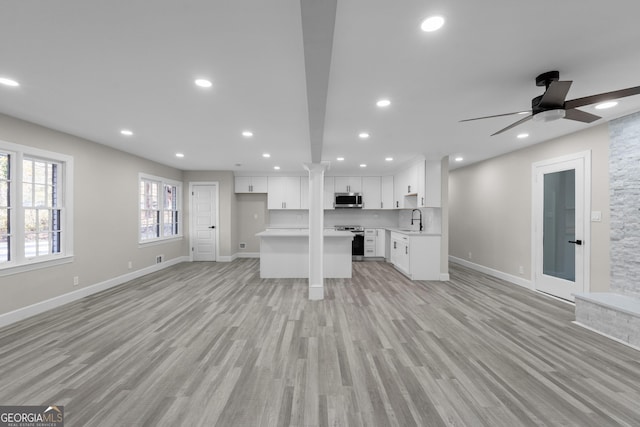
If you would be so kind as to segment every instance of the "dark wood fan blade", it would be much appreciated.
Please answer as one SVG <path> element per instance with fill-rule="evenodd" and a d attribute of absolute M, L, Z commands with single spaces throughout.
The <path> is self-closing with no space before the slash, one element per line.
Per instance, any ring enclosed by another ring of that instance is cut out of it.
<path fill-rule="evenodd" d="M 506 127 L 491 135 L 492 136 L 494 136 L 500 134 L 517 126 L 529 120 L 534 116 L 530 115 Z"/>
<path fill-rule="evenodd" d="M 562 107 L 564 104 L 567 95 L 572 84 L 572 81 L 552 81 L 549 85 L 546 91 L 543 95 L 539 103 L 539 107 L 545 108 Z"/>
<path fill-rule="evenodd" d="M 565 119 L 569 119 L 586 123 L 591 123 L 601 118 L 601 117 L 590 113 L 575 109 L 569 109 L 565 111 Z"/>
<path fill-rule="evenodd" d="M 598 94 L 581 98 L 566 101 L 565 106 L 567 110 L 579 107 L 603 102 L 621 98 L 640 94 L 640 86 L 604 93 Z"/>
<path fill-rule="evenodd" d="M 500 117 L 507 116 L 524 113 L 529 113 L 532 111 L 527 111 L 523 110 L 523 111 L 508 113 L 494 115 L 468 119 L 461 120 L 458 122 L 464 122 L 478 120 L 490 118 Z"/>

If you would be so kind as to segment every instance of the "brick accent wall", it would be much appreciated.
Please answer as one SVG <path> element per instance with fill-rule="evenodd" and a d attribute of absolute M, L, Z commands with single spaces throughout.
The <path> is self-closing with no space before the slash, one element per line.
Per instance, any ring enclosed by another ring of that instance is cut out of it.
<path fill-rule="evenodd" d="M 611 291 L 640 299 L 640 112 L 611 121 L 609 127 L 611 144 L 610 149 L 610 198 L 611 220 Z"/>

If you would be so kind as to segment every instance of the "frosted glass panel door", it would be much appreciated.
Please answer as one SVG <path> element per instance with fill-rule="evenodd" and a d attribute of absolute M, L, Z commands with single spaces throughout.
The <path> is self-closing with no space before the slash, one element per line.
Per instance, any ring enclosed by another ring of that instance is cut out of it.
<path fill-rule="evenodd" d="M 575 169 L 544 174 L 544 195 L 543 246 L 543 274 L 575 282 L 575 262 L 576 244 L 571 242 L 576 242 L 575 223 Z"/>
<path fill-rule="evenodd" d="M 536 289 L 567 300 L 574 300 L 573 294 L 588 291 L 589 267 L 588 255 L 589 231 L 588 213 L 590 209 L 590 152 L 573 155 L 533 164 L 533 215 L 534 221 L 533 234 L 534 274 L 533 281 Z"/>

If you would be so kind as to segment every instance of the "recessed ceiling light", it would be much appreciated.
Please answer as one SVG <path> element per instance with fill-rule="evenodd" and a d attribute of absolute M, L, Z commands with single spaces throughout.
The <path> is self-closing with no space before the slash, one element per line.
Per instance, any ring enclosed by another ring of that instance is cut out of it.
<path fill-rule="evenodd" d="M 195 82 L 196 85 L 200 87 L 207 88 L 211 87 L 212 86 L 212 82 L 208 80 L 204 79 L 196 79 Z"/>
<path fill-rule="evenodd" d="M 0 84 L 2 84 L 8 86 L 16 87 L 20 85 L 17 81 L 13 80 L 8 78 L 0 77 Z"/>
<path fill-rule="evenodd" d="M 391 157 L 386 157 L 385 160 L 386 161 L 388 162 L 393 161 L 393 158 Z"/>
<path fill-rule="evenodd" d="M 121 134 L 127 136 L 132 136 L 133 134 L 132 130 L 124 129 L 120 131 Z"/>
<path fill-rule="evenodd" d="M 263 153 L 262 157 L 263 156 L 265 158 L 269 158 L 270 156 L 270 154 L 268 153 Z"/>
<path fill-rule="evenodd" d="M 275 171 L 276 170 L 280 170 L 280 166 L 274 166 Z"/>
<path fill-rule="evenodd" d="M 443 26 L 445 21 L 442 16 L 434 16 L 427 18 L 423 21 L 421 25 L 421 29 L 426 32 L 431 32 L 435 31 L 439 29 Z"/>
<path fill-rule="evenodd" d="M 335 160 L 340 161 L 344 161 L 345 160 L 344 157 L 337 157 L 337 159 Z"/>
<path fill-rule="evenodd" d="M 253 136 L 253 132 L 246 130 L 242 132 L 242 135 L 245 137 L 251 137 Z"/>
<path fill-rule="evenodd" d="M 459 156 L 454 159 L 456 162 L 460 162 L 464 160 L 463 157 L 459 157 Z"/>
<path fill-rule="evenodd" d="M 529 134 L 527 133 L 521 133 L 517 135 L 518 140 L 519 139 L 523 139 L 529 137 Z"/>
<path fill-rule="evenodd" d="M 365 164 L 360 164 L 359 166 L 362 168 L 366 168 L 368 166 Z"/>
<path fill-rule="evenodd" d="M 390 100 L 386 99 L 381 99 L 376 102 L 376 105 L 379 107 L 387 107 L 391 104 Z"/>
<path fill-rule="evenodd" d="M 183 158 L 186 156 L 182 153 L 176 153 L 175 156 L 179 158 Z"/>
<path fill-rule="evenodd" d="M 362 139 L 366 139 L 370 137 L 369 133 L 365 132 L 361 132 L 358 136 Z"/>
<path fill-rule="evenodd" d="M 596 109 L 600 110 L 601 109 L 606 109 L 614 107 L 619 103 L 615 101 L 607 101 L 609 102 L 604 102 L 596 105 L 595 108 Z"/>

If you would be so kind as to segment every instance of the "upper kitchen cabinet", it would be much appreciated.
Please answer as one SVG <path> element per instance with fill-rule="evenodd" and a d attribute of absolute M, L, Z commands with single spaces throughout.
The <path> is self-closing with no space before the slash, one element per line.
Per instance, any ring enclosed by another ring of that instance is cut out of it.
<path fill-rule="evenodd" d="M 403 170 L 394 176 L 394 193 L 395 208 L 408 209 L 412 208 L 433 207 L 441 207 L 441 167 L 439 161 L 426 161 L 422 160 Z"/>
<path fill-rule="evenodd" d="M 362 187 L 363 209 L 382 209 L 381 184 L 381 177 L 362 177 Z"/>
<path fill-rule="evenodd" d="M 335 194 L 334 190 L 335 184 L 335 180 L 333 176 L 324 176 L 324 210 L 331 210 L 335 209 L 334 205 L 335 201 Z"/>
<path fill-rule="evenodd" d="M 381 179 L 381 205 L 382 209 L 395 209 L 394 198 L 394 176 L 382 176 Z"/>
<path fill-rule="evenodd" d="M 268 187 L 267 177 L 261 176 L 235 176 L 235 193 L 267 193 Z"/>
<path fill-rule="evenodd" d="M 283 209 L 301 209 L 301 177 L 268 177 L 268 209 L 276 210 Z"/>
<path fill-rule="evenodd" d="M 394 176 L 394 208 L 404 209 L 409 208 L 413 208 L 417 207 L 416 195 L 417 193 L 417 171 L 415 165 L 401 171 Z"/>
<path fill-rule="evenodd" d="M 335 177 L 335 183 L 334 187 L 336 193 L 362 193 L 362 177 Z"/>
<path fill-rule="evenodd" d="M 300 179 L 300 209 L 309 210 L 309 176 L 302 176 Z"/>
<path fill-rule="evenodd" d="M 441 207 L 441 165 L 440 161 L 426 161 L 424 164 L 424 180 L 422 180 L 423 186 L 423 191 L 421 195 L 420 188 L 419 186 L 418 201 L 421 207 Z"/>

